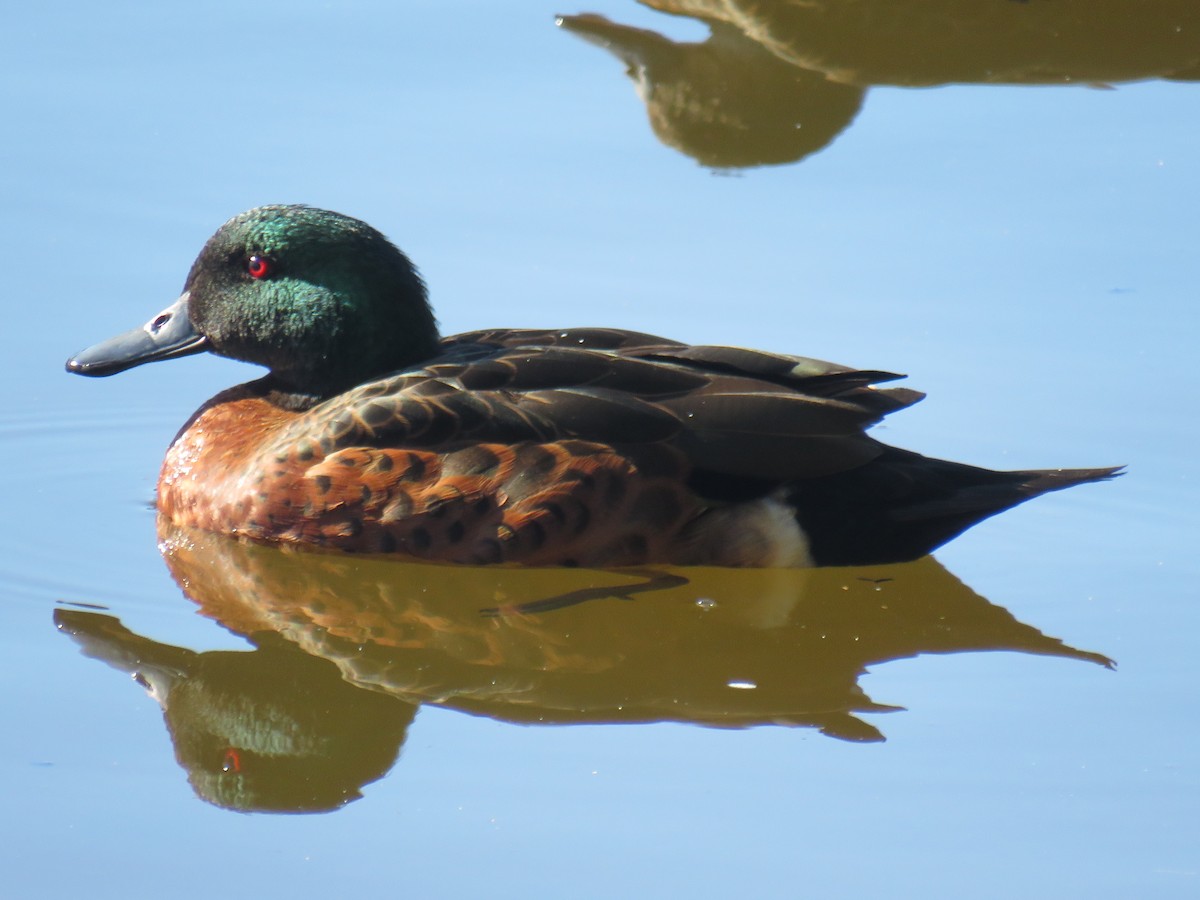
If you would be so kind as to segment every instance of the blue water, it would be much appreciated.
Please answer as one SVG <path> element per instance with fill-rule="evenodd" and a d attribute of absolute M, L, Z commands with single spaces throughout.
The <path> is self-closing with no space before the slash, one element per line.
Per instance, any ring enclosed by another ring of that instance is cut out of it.
<path fill-rule="evenodd" d="M 1110 85 L 863 87 L 861 109 L 825 148 L 796 163 L 734 171 L 705 166 L 657 140 L 621 62 L 554 25 L 561 4 L 269 2 L 190 6 L 50 3 L 11 10 L 0 40 L 0 93 L 8 137 L 0 151 L 7 326 L 0 330 L 0 455 L 9 495 L 0 524 L 0 642 L 6 685 L 0 746 L 4 881 L 18 896 L 408 893 L 415 896 L 730 896 L 1194 896 L 1200 885 L 1197 513 L 1197 201 L 1200 184 L 1200 86 L 1156 79 Z M 614 325 L 691 341 L 754 346 L 904 373 L 930 397 L 878 429 L 881 439 L 928 454 L 1000 468 L 1128 464 L 1125 478 L 1046 497 L 981 525 L 939 552 L 939 562 L 976 592 L 1040 631 L 1117 660 L 1116 671 L 1076 660 L 1015 653 L 928 654 L 872 666 L 859 683 L 874 701 L 907 710 L 864 715 L 887 741 L 846 743 L 801 726 L 723 730 L 682 723 L 536 727 L 424 704 L 391 771 L 341 810 L 318 816 L 241 815 L 200 801 L 177 761 L 158 706 L 127 676 L 85 656 L 51 621 L 64 604 L 96 604 L 140 636 L 199 651 L 246 648 L 245 640 L 194 612 L 159 556 L 151 503 L 161 453 L 191 411 L 218 390 L 253 376 L 253 368 L 208 356 L 146 367 L 98 383 L 65 375 L 67 355 L 147 319 L 175 298 L 196 250 L 220 223 L 245 207 L 302 201 L 362 217 L 390 235 L 422 268 L 445 333 L 497 325 Z M 704 40 L 706 27 L 623 0 L 585 8 L 684 41 Z"/>

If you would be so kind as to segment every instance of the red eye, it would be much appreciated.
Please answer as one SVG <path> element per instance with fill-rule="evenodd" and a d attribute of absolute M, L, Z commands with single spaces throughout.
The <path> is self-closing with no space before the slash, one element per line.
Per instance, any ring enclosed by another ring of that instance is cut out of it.
<path fill-rule="evenodd" d="M 258 255 L 252 255 L 247 262 L 247 272 L 252 278 L 259 279 L 263 278 L 270 274 L 273 268 L 271 263 L 266 257 Z"/>

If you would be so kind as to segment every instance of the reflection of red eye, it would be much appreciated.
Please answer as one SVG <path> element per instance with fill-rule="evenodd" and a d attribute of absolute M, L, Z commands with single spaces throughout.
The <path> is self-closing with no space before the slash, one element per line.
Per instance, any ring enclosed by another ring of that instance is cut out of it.
<path fill-rule="evenodd" d="M 266 277 L 272 271 L 272 266 L 269 260 L 265 257 L 258 255 L 253 255 L 248 259 L 247 266 L 247 272 L 252 278 L 259 279 Z"/>
<path fill-rule="evenodd" d="M 241 769 L 241 763 L 240 756 L 236 749 L 232 748 L 228 748 L 225 752 L 222 766 L 222 770 L 227 773 L 240 773 Z"/>

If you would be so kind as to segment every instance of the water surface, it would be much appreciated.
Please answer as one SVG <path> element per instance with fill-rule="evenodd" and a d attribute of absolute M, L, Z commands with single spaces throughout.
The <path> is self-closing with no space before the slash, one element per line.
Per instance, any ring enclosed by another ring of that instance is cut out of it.
<path fill-rule="evenodd" d="M 604 1 L 576 7 L 455 2 L 29 6 L 13 11 L 2 44 L 4 242 L 8 275 L 0 445 L 11 497 L 0 526 L 6 692 L 3 749 L 6 883 L 23 896 L 403 893 L 419 896 L 667 895 L 1195 896 L 1200 878 L 1197 790 L 1196 417 L 1196 199 L 1200 194 L 1200 19 L 1192 4 L 944 2 L 808 4 L 820 19 L 792 19 L 770 4 Z M 687 574 L 687 585 L 594 575 L 415 572 L 310 560 L 159 536 L 151 502 L 164 447 L 196 405 L 255 369 L 200 356 L 93 382 L 62 373 L 68 354 L 146 319 L 173 299 L 201 242 L 234 212 L 269 202 L 312 202 L 366 219 L 394 238 L 422 268 L 446 333 L 484 327 L 605 325 L 807 355 L 904 373 L 930 397 L 878 430 L 889 444 L 997 468 L 1128 464 L 1122 480 L 1051 495 L 985 523 L 923 562 L 896 572 Z M 228 731 L 249 721 L 294 752 L 284 776 L 256 790 L 224 790 L 256 762 Z M 179 709 L 164 711 L 130 673 L 130 655 L 186 676 Z M 326 810 L 294 816 L 233 810 L 303 807 Z"/>

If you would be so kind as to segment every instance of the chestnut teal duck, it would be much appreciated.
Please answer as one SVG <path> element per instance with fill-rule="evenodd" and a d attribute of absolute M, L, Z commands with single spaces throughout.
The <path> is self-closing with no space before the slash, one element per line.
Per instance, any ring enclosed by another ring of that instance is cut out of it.
<path fill-rule="evenodd" d="M 441 337 L 421 278 L 407 257 L 374 228 L 347 216 L 303 205 L 255 208 L 230 220 L 207 242 L 191 269 L 180 298 L 141 327 L 91 347 L 67 361 L 67 371 L 96 377 L 204 351 L 266 366 L 268 375 L 217 394 L 190 417 L 167 451 L 156 490 L 159 514 L 177 525 L 269 542 L 464 564 L 619 566 L 654 564 L 772 567 L 877 564 L 919 558 L 979 521 L 1044 492 L 1113 477 L 1115 468 L 996 471 L 926 457 L 883 444 L 865 432 L 881 418 L 922 398 L 912 389 L 875 386 L 901 376 L 775 353 L 718 346 L 693 346 L 646 334 L 606 328 L 498 329 Z"/>

